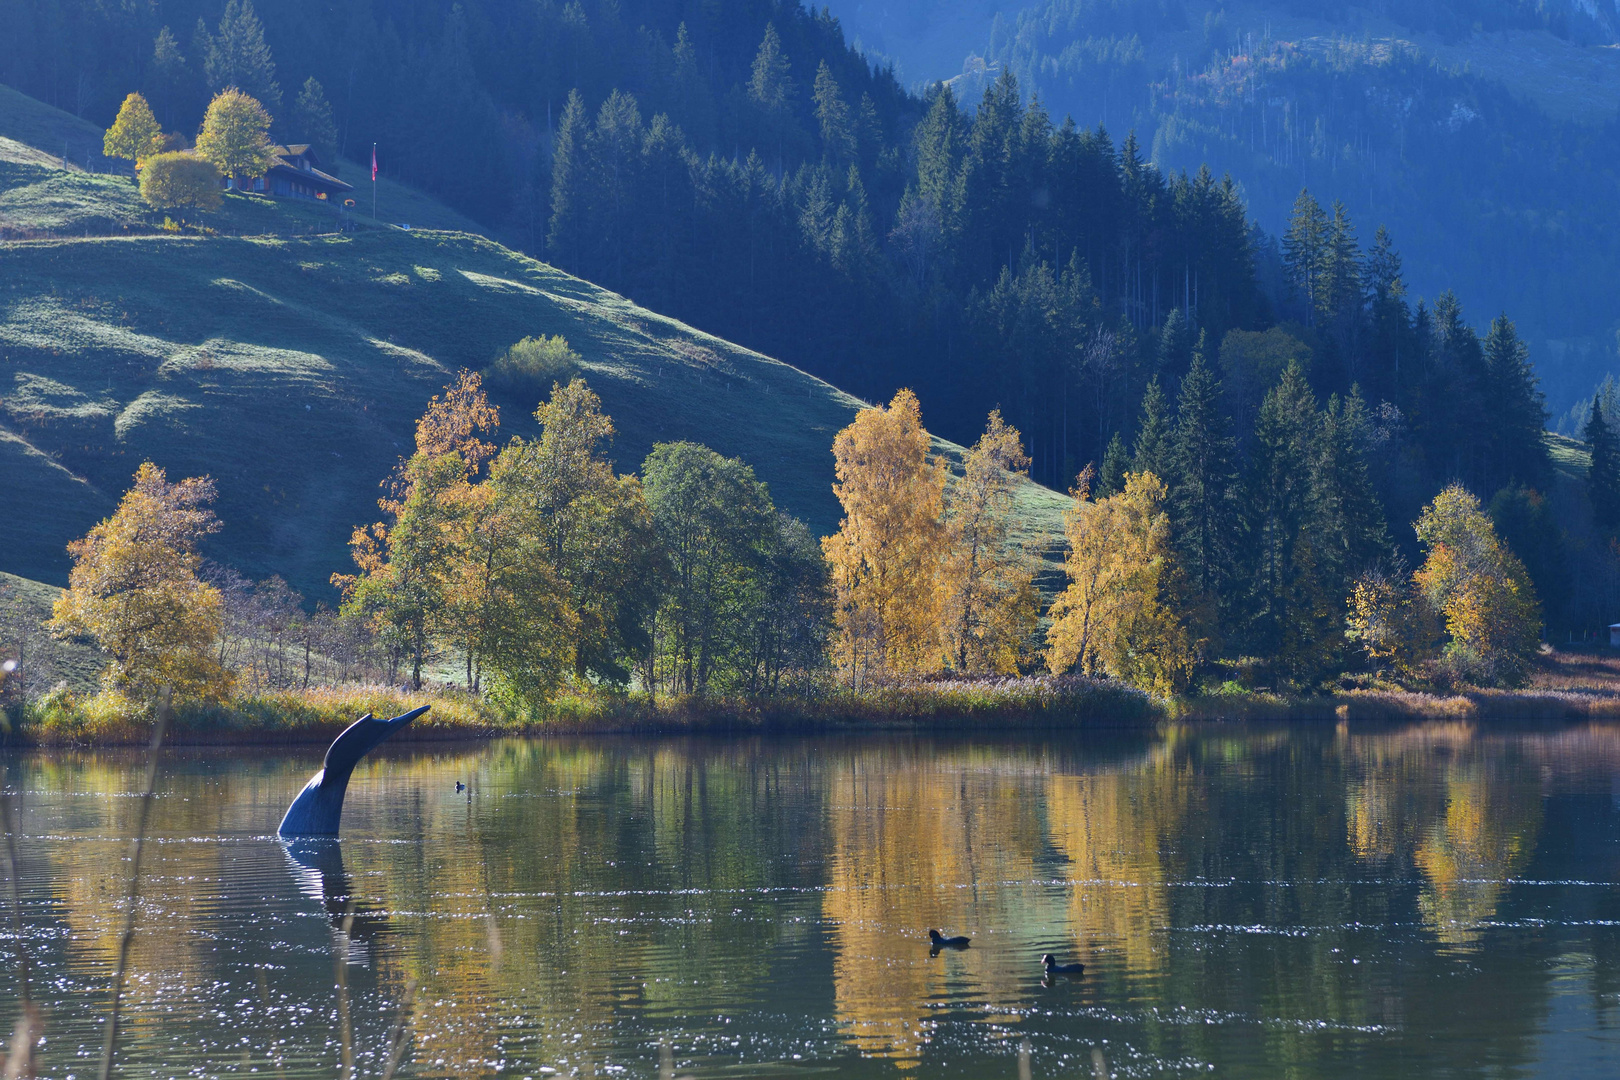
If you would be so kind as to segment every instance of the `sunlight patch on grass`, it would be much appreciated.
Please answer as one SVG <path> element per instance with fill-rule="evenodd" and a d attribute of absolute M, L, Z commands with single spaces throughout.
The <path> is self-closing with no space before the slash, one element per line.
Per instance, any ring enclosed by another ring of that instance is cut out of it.
<path fill-rule="evenodd" d="M 149 424 L 173 425 L 183 413 L 201 408 L 201 404 L 165 392 L 153 390 L 143 393 L 120 412 L 115 423 L 115 430 L 119 440 L 127 440 L 137 428 Z"/>

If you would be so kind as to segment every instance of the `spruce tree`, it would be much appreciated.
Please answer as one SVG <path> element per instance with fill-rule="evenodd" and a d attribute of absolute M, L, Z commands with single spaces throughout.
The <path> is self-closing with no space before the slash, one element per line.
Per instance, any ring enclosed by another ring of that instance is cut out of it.
<path fill-rule="evenodd" d="M 1588 474 L 1588 490 L 1595 526 L 1604 536 L 1613 536 L 1620 525 L 1620 444 L 1599 399 L 1595 398 L 1584 433 L 1591 455 L 1591 462 Z"/>
<path fill-rule="evenodd" d="M 1291 361 L 1278 384 L 1268 393 L 1259 411 L 1245 486 L 1243 553 L 1248 582 L 1246 650 L 1275 663 L 1278 675 L 1297 684 L 1314 680 L 1331 657 L 1343 618 L 1334 605 L 1343 603 L 1343 595 L 1332 597 L 1323 578 L 1324 537 L 1318 535 L 1315 473 L 1320 421 L 1311 391 L 1299 366 Z"/>
<path fill-rule="evenodd" d="M 856 140 L 848 106 L 844 100 L 838 83 L 827 63 L 823 60 L 819 66 L 813 88 L 815 112 L 820 131 L 823 154 L 834 162 L 846 162 L 855 158 Z"/>
<path fill-rule="evenodd" d="M 1142 417 L 1134 446 L 1130 471 L 1135 473 L 1150 472 L 1170 486 L 1172 467 L 1172 431 L 1165 397 L 1158 379 L 1154 378 L 1149 383 L 1141 400 Z"/>
<path fill-rule="evenodd" d="M 315 148 L 325 170 L 335 174 L 337 170 L 337 147 L 338 135 L 331 106 L 320 83 L 313 77 L 309 77 L 304 83 L 295 102 L 293 113 L 294 135 Z"/>
<path fill-rule="evenodd" d="M 1174 539 L 1195 592 L 1218 602 L 1224 595 L 1229 573 L 1236 519 L 1232 496 L 1235 480 L 1234 447 L 1223 408 L 1221 382 L 1206 359 L 1203 337 L 1193 356 L 1191 367 L 1181 386 L 1171 455 L 1177 483 L 1171 492 L 1170 503 Z"/>
<path fill-rule="evenodd" d="M 1177 308 L 1169 314 L 1160 332 L 1157 351 L 1158 375 L 1172 387 L 1179 385 L 1181 379 L 1186 373 L 1192 361 L 1196 337 L 1185 310 Z"/>
<path fill-rule="evenodd" d="M 553 145 L 551 204 L 547 257 L 551 262 L 576 272 L 583 272 L 585 223 L 586 145 L 589 134 L 589 124 L 582 95 L 576 89 L 569 94 L 560 119 Z"/>
<path fill-rule="evenodd" d="M 1486 424 L 1490 440 L 1490 472 L 1487 486 L 1493 489 L 1518 483 L 1544 491 L 1552 467 L 1544 439 L 1547 412 L 1539 381 L 1529 361 L 1527 345 L 1517 335 L 1516 328 L 1504 313 L 1495 319 L 1483 344 L 1486 383 Z"/>
<path fill-rule="evenodd" d="M 1116 494 L 1124 489 L 1125 477 L 1131 470 L 1131 459 L 1123 438 L 1119 432 L 1115 431 L 1107 445 L 1094 493 L 1095 498 L 1105 498 Z"/>
<path fill-rule="evenodd" d="M 233 86 L 259 101 L 273 116 L 281 103 L 281 93 L 271 52 L 264 39 L 263 28 L 254 11 L 251 0 L 228 0 L 216 33 L 205 37 L 204 69 L 210 90 L 217 92 Z"/>
<path fill-rule="evenodd" d="M 1307 189 L 1302 189 L 1294 204 L 1287 229 L 1282 240 L 1284 271 L 1291 290 L 1302 301 L 1307 322 L 1313 324 L 1319 303 L 1319 287 L 1328 239 L 1328 223 L 1324 211 Z"/>
<path fill-rule="evenodd" d="M 1362 302 L 1361 255 L 1354 228 L 1344 204 L 1336 199 L 1333 206 L 1333 216 L 1327 228 L 1322 254 L 1323 262 L 1318 293 L 1318 315 L 1325 322 L 1350 322 L 1359 316 Z"/>
<path fill-rule="evenodd" d="M 1313 499 L 1316 527 L 1323 538 L 1323 571 L 1334 579 L 1329 592 L 1347 595 L 1353 580 L 1389 554 L 1389 539 L 1383 510 L 1372 482 L 1364 451 L 1369 425 L 1365 403 L 1357 387 L 1346 400 L 1333 396 L 1322 416 L 1319 452 L 1312 471 Z"/>

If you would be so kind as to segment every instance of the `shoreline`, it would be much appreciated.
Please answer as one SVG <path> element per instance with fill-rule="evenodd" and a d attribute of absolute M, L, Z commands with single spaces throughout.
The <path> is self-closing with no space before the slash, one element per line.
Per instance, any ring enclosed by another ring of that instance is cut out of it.
<path fill-rule="evenodd" d="M 1620 694 L 1543 689 L 1466 691 L 1449 694 L 1362 690 L 1315 696 L 1256 693 L 1207 695 L 1163 701 L 1090 686 L 1077 693 L 1050 695 L 1043 701 L 1024 694 L 990 695 L 911 690 L 862 700 L 781 699 L 760 701 L 634 700 L 582 703 L 555 716 L 526 722 L 500 718 L 482 702 L 431 693 L 354 695 L 354 699 L 279 709 L 275 700 L 253 699 L 244 707 L 181 708 L 164 740 L 167 747 L 326 745 L 365 711 L 383 715 L 424 704 L 440 708 L 390 740 L 391 744 L 425 746 L 516 738 L 613 735 L 734 737 L 887 734 L 994 734 L 1149 731 L 1167 724 L 1267 723 L 1313 725 L 1348 723 L 1570 723 L 1620 721 Z M 143 717 L 122 716 L 92 724 L 25 724 L 0 733 L 0 749 L 92 749 L 144 746 L 150 741 L 150 721 Z"/>

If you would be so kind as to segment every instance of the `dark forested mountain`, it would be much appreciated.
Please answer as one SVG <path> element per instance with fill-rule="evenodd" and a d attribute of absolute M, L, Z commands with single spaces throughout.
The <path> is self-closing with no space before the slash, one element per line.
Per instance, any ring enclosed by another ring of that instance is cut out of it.
<path fill-rule="evenodd" d="M 1614 0 L 1032 0 L 1027 3 L 945 5 L 899 0 L 883 5 L 833 4 L 854 40 L 897 63 L 907 84 L 951 77 L 966 98 L 1007 69 L 1051 110 L 1118 132 L 1135 130 L 1147 156 L 1166 170 L 1210 168 L 1236 176 L 1251 214 L 1266 228 L 1280 230 L 1301 187 L 1341 200 L 1365 227 L 1387 226 L 1400 245 L 1413 291 L 1431 298 L 1447 287 L 1484 312 L 1512 310 L 1531 345 L 1550 398 L 1561 412 L 1616 367 L 1616 313 L 1606 285 L 1620 270 L 1620 225 L 1608 210 L 1620 159 L 1620 20 Z"/>

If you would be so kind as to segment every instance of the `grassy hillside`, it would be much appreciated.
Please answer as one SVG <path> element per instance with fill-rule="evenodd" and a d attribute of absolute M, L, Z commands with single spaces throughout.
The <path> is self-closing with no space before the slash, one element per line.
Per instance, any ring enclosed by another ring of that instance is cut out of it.
<path fill-rule="evenodd" d="M 141 234 L 156 232 L 165 215 L 152 212 L 141 201 L 126 161 L 109 160 L 101 155 L 102 129 L 0 84 L 0 238 Z M 375 221 L 372 216 L 371 184 L 366 173 L 351 164 L 342 178 L 354 185 L 355 210 L 341 220 L 339 205 L 228 195 L 222 211 L 207 218 L 207 227 L 229 235 L 298 234 L 333 231 L 340 222 L 358 231 L 404 224 L 416 228 L 480 232 L 479 227 L 469 219 L 409 186 L 380 177 L 377 184 Z"/>
<path fill-rule="evenodd" d="M 621 469 L 634 469 L 656 440 L 692 439 L 751 462 L 781 505 L 823 533 L 837 526 L 829 444 L 861 402 L 798 370 L 692 329 L 475 235 L 375 228 L 342 235 L 309 235 L 308 205 L 237 196 L 223 215 L 264 225 L 260 236 L 116 235 L 0 242 L 0 499 L 0 569 L 56 584 L 66 580 L 65 544 L 109 511 L 140 461 L 151 458 L 177 476 L 208 473 L 218 481 L 223 529 L 212 553 L 255 577 L 278 572 L 306 593 L 320 593 L 332 571 L 348 568 L 345 543 L 353 525 L 374 519 L 378 484 L 410 445 L 415 417 L 458 367 L 482 368 L 514 341 L 527 335 L 562 334 L 584 358 L 583 370 L 619 426 L 614 453 Z M 16 207 L 46 188 L 79 192 L 78 223 L 127 221 L 129 179 L 91 175 L 15 150 L 0 162 L 0 208 Z M 1059 531 L 1063 497 L 1029 484 L 1019 496 L 1028 538 L 1048 547 Z M 534 394 L 502 401 L 504 432 L 530 432 Z"/>

